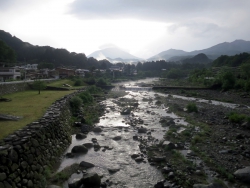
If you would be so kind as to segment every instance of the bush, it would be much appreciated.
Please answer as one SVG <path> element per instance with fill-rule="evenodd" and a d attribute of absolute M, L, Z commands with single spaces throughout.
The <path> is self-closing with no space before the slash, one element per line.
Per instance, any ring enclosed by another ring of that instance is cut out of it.
<path fill-rule="evenodd" d="M 88 91 L 85 91 L 81 93 L 77 96 L 82 100 L 82 102 L 85 104 L 92 103 L 94 101 L 92 96 L 91 95 Z"/>
<path fill-rule="evenodd" d="M 189 103 L 186 107 L 188 112 L 198 112 L 198 109 L 195 103 Z"/>
<path fill-rule="evenodd" d="M 70 105 L 73 110 L 74 111 L 75 111 L 79 110 L 83 102 L 81 98 L 77 96 L 73 97 L 70 101 Z"/>
<path fill-rule="evenodd" d="M 105 79 L 101 78 L 99 78 L 96 84 L 102 86 L 108 85 L 107 84 L 107 83 Z"/>
<path fill-rule="evenodd" d="M 83 85 L 83 81 L 80 79 L 76 79 L 75 84 L 74 82 L 74 86 L 82 86 Z"/>
<path fill-rule="evenodd" d="M 91 85 L 93 86 L 88 87 L 88 91 L 92 94 L 96 94 L 102 92 L 102 89 L 98 87 L 95 86 L 95 85 Z"/>
<path fill-rule="evenodd" d="M 234 113 L 236 112 L 231 112 L 228 116 L 229 120 L 234 123 L 241 123 L 245 120 L 243 119 L 246 119 L 246 115 L 242 114 Z"/>

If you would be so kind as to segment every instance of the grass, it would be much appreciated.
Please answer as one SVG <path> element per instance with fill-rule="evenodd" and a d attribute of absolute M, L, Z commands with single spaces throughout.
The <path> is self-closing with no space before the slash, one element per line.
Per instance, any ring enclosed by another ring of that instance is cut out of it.
<path fill-rule="evenodd" d="M 38 119 L 43 116 L 46 111 L 47 108 L 56 100 L 64 96 L 73 92 L 74 91 L 42 91 L 40 96 L 36 90 L 28 90 L 30 91 L 19 92 L 11 94 L 5 95 L 2 97 L 8 98 L 13 100 L 10 102 L 1 102 L 0 109 L 0 113 L 3 114 L 7 114 L 17 116 L 22 116 L 23 118 L 18 121 L 1 121 L 0 132 L 0 139 L 1 139 L 12 133 L 17 130 Z"/>
<path fill-rule="evenodd" d="M 47 85 L 49 86 L 63 88 L 73 89 L 77 89 L 78 87 L 78 89 L 83 87 L 85 86 L 74 86 L 75 82 L 75 81 L 68 79 L 62 79 L 55 81 L 48 84 Z M 73 87 L 64 87 L 63 84 L 67 84 L 71 86 Z"/>

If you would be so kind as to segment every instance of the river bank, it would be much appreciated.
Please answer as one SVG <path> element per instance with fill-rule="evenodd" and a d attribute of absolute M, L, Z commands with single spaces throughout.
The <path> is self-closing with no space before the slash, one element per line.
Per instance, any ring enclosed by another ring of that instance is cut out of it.
<path fill-rule="evenodd" d="M 228 114 L 233 111 L 249 116 L 249 109 L 244 105 L 217 102 L 212 100 L 203 100 L 191 97 L 186 98 L 166 91 L 163 94 L 145 90 L 141 88 L 132 87 L 135 91 L 119 91 L 119 88 L 114 90 L 105 96 L 105 100 L 99 101 L 103 114 L 100 118 L 99 122 L 95 124 L 94 128 L 86 131 L 87 126 L 83 124 L 78 124 L 79 133 L 72 135 L 72 143 L 65 153 L 58 171 L 62 170 L 71 165 L 76 167 L 70 179 L 63 184 L 63 187 L 72 187 L 86 183 L 86 174 L 91 174 L 98 187 L 154 187 L 158 188 L 167 187 L 239 187 L 243 188 L 248 186 L 236 171 L 250 166 L 249 157 L 249 149 L 250 137 L 247 122 L 237 123 L 231 122 L 228 118 Z M 197 112 L 188 112 L 186 108 L 190 102 L 194 103 L 197 107 Z M 135 83 L 131 82 L 127 84 L 138 86 L 139 82 Z M 81 148 L 79 153 L 73 148 Z M 182 93 L 184 91 L 175 91 Z"/>

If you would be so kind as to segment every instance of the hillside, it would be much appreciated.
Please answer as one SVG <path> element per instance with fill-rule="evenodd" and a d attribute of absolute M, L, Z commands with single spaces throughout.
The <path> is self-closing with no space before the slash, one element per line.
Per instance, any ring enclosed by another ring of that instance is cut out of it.
<path fill-rule="evenodd" d="M 111 66 L 111 63 L 107 61 L 97 61 L 96 59 L 92 58 L 88 58 L 84 55 L 86 54 L 80 53 L 70 52 L 65 49 L 59 49 L 48 46 L 36 46 L 29 43 L 28 42 L 24 42 L 20 39 L 2 30 L 0 30 L 0 39 L 4 42 L 15 51 L 16 55 L 17 62 L 19 62 L 19 64 L 26 63 L 34 63 L 38 64 L 42 62 L 46 62 L 54 64 L 55 67 L 60 66 L 65 66 L 79 68 L 89 68 L 94 67 L 98 68 L 104 65 L 102 64 L 105 63 L 107 67 Z"/>
<path fill-rule="evenodd" d="M 195 63 L 206 64 L 212 62 L 212 60 L 208 58 L 205 54 L 201 53 L 200 54 L 193 56 L 195 57 L 189 58 L 182 60 L 183 63 Z"/>
<path fill-rule="evenodd" d="M 182 57 L 185 56 L 195 56 L 195 55 L 203 53 L 204 54 L 210 59 L 215 59 L 222 55 L 226 55 L 230 56 L 238 54 L 245 52 L 249 52 L 250 50 L 250 41 L 238 40 L 236 40 L 232 42 L 226 42 L 215 45 L 206 49 L 201 50 L 197 50 L 189 52 L 184 52 L 186 51 L 172 49 L 165 51 L 162 52 L 148 59 L 148 60 L 152 61 L 153 60 L 160 60 L 160 59 L 168 61 L 173 61 L 177 60 L 178 61 L 184 58 Z"/>

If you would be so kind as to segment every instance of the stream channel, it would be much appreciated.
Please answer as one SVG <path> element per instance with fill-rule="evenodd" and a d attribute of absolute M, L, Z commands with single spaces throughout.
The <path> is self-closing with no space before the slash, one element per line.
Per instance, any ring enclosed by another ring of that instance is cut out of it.
<path fill-rule="evenodd" d="M 138 83 L 148 83 L 154 81 L 151 79 L 145 79 L 147 80 L 133 81 L 118 84 L 124 86 L 127 93 L 123 98 L 134 99 L 138 101 L 138 106 L 135 111 L 132 111 L 130 115 L 121 115 L 121 107 L 117 104 L 118 98 L 107 99 L 101 102 L 105 105 L 105 112 L 98 123 L 94 126 L 101 127 L 102 131 L 101 133 L 90 132 L 84 140 L 77 140 L 73 134 L 72 137 L 72 142 L 68 149 L 65 152 L 65 154 L 72 151 L 70 150 L 76 145 L 81 145 L 85 143 L 92 143 L 93 138 L 95 138 L 101 147 L 99 151 L 95 151 L 94 148 L 89 149 L 87 154 L 78 155 L 73 158 L 63 158 L 59 167 L 58 172 L 75 163 L 79 164 L 84 161 L 94 164 L 95 166 L 87 170 L 87 172 L 95 172 L 99 175 L 103 175 L 102 182 L 107 180 L 112 183 L 107 187 L 132 188 L 145 188 L 154 187 L 155 184 L 164 178 L 160 170 L 155 166 L 150 165 L 145 154 L 142 153 L 139 147 L 140 142 L 134 139 L 133 136 L 140 136 L 145 137 L 153 143 L 156 143 L 163 139 L 164 134 L 168 131 L 168 127 L 162 127 L 159 121 L 160 121 L 161 117 L 169 117 L 173 118 L 176 124 L 181 124 L 185 127 L 189 124 L 182 118 L 171 112 L 168 113 L 168 107 L 163 105 L 159 106 L 155 105 L 157 95 L 165 95 L 163 94 L 159 94 L 151 90 L 151 88 L 146 88 L 138 87 Z M 143 162 L 137 162 L 131 158 L 131 154 L 139 154 L 143 157 Z M 132 126 L 130 122 L 131 115 L 134 119 L 143 120 L 143 123 Z M 143 127 L 147 129 L 147 133 L 138 133 L 138 127 Z M 71 178 L 78 178 L 82 177 L 82 173 L 77 174 L 73 174 Z M 68 183 L 66 181 L 62 187 L 68 187 Z M 194 98 L 187 98 L 187 100 L 198 100 Z M 218 104 L 213 101 L 204 101 L 203 102 L 208 102 Z M 120 139 L 112 139 L 120 135 Z M 120 90 L 119 85 L 114 90 Z M 179 96 L 175 96 L 177 101 Z M 226 103 L 223 105 L 230 105 Z"/>

